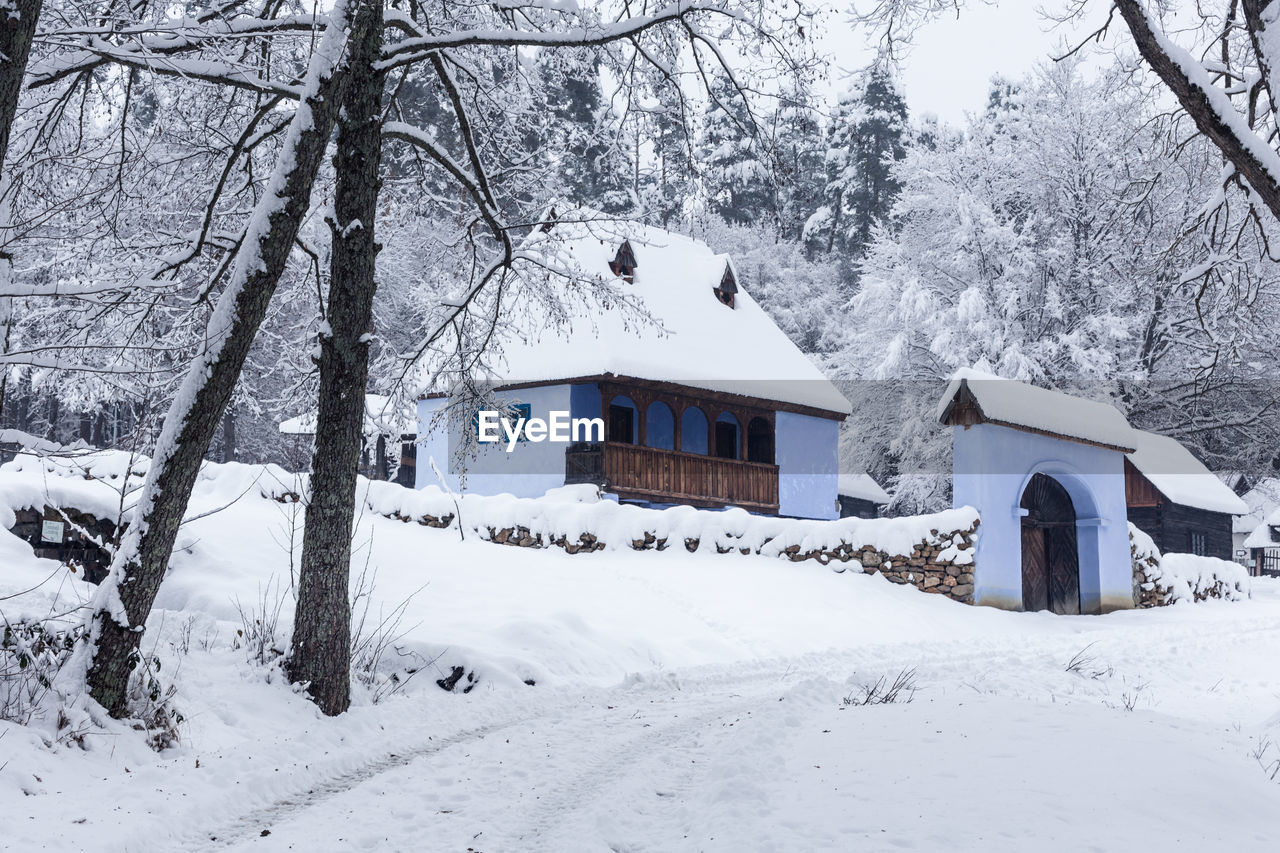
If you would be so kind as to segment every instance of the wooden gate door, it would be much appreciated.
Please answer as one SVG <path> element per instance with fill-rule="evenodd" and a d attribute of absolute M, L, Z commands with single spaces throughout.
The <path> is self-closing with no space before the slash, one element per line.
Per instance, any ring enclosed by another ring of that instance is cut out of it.
<path fill-rule="evenodd" d="M 1035 474 L 1021 498 L 1021 507 L 1028 512 L 1022 519 L 1021 541 L 1022 555 L 1023 604 L 1025 610 L 1048 610 L 1061 614 L 1080 614 L 1078 546 L 1075 511 L 1069 495 L 1059 482 L 1046 475 Z"/>
<path fill-rule="evenodd" d="M 1028 523 L 1024 516 L 1021 532 L 1023 608 L 1027 611 L 1043 610 L 1048 608 L 1049 598 L 1049 575 L 1046 555 L 1044 529 Z"/>
<path fill-rule="evenodd" d="M 1077 532 L 1074 519 L 1069 522 L 1059 522 L 1045 528 L 1046 548 L 1048 557 L 1049 599 L 1048 607 L 1053 613 L 1078 615 L 1080 611 L 1080 596 Z"/>

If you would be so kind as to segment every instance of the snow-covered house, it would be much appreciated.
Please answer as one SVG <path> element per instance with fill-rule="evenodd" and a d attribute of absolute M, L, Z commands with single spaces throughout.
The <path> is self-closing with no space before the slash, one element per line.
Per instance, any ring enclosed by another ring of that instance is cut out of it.
<path fill-rule="evenodd" d="M 1262 576 L 1280 577 L 1280 507 L 1273 510 L 1261 520 L 1243 541 L 1244 548 L 1249 555 L 1248 564 L 1253 575 Z"/>
<path fill-rule="evenodd" d="M 838 482 L 837 439 L 840 424 L 851 410 L 848 402 L 739 284 L 732 260 L 697 240 L 640 224 L 575 213 L 547 221 L 521 248 L 575 278 L 604 288 L 614 300 L 585 300 L 566 284 L 554 307 L 545 300 L 520 301 L 522 316 L 505 317 L 494 342 L 501 357 L 490 378 L 510 417 L 528 424 L 565 414 L 571 420 L 600 419 L 603 434 L 587 429 L 566 441 L 538 440 L 542 430 L 530 430 L 517 441 L 491 443 L 459 467 L 459 448 L 479 431 L 478 416 L 442 416 L 451 402 L 446 392 L 426 394 L 419 404 L 419 455 L 433 459 L 451 489 L 534 497 L 566 484 L 593 483 L 617 500 L 655 505 L 740 506 L 754 512 L 820 519 L 836 518 Z M 434 469 L 425 462 L 418 466 L 418 487 L 439 482 Z M 647 317 L 626 309 L 632 301 Z"/>
<path fill-rule="evenodd" d="M 881 509 L 890 502 L 891 497 L 867 472 L 840 474 L 838 482 L 839 517 L 875 518 L 879 516 Z"/>
<path fill-rule="evenodd" d="M 1125 496 L 1125 456 L 1137 449 L 1135 432 L 1115 407 L 965 368 L 952 378 L 936 410 L 940 421 L 953 427 L 953 500 L 956 507 L 971 506 L 980 511 L 981 523 L 975 554 L 974 602 L 1008 609 L 1049 610 L 1059 613 L 1098 613 L 1133 607 L 1132 570 Z"/>
<path fill-rule="evenodd" d="M 392 478 L 403 485 L 412 486 L 416 479 L 416 437 L 417 425 L 412 409 L 407 409 L 387 395 L 366 394 L 360 472 L 371 479 L 384 480 Z M 279 433 L 296 437 L 295 455 L 299 458 L 288 460 L 297 469 L 309 463 L 317 421 L 317 412 L 312 411 L 283 421 L 278 424 Z"/>
<path fill-rule="evenodd" d="M 1257 528 L 1274 512 L 1280 508 L 1280 478 L 1262 478 L 1241 496 L 1248 510 L 1247 514 L 1235 517 L 1233 521 L 1233 542 L 1234 558 L 1238 562 L 1250 564 L 1256 561 L 1256 556 L 1246 543 Z M 1280 565 L 1280 551 L 1277 551 L 1277 564 Z"/>
<path fill-rule="evenodd" d="M 1127 455 L 1125 464 L 1127 509 L 1130 522 L 1149 535 L 1162 552 L 1188 553 L 1228 560 L 1233 559 L 1232 532 L 1233 517 L 1246 515 L 1250 509 L 1221 478 L 1211 472 L 1186 448 L 1173 438 L 1134 429 L 1136 450 Z"/>

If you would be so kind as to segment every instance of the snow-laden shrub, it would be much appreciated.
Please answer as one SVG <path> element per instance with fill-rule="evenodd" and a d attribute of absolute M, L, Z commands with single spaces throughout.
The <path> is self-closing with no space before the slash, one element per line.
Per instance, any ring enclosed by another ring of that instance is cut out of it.
<path fill-rule="evenodd" d="M 357 577 L 351 599 L 351 676 L 354 683 L 365 688 L 374 704 L 401 691 L 424 667 L 434 663 L 411 649 L 405 648 L 401 641 L 412 627 L 403 625 L 405 615 L 417 592 L 390 608 L 371 611 L 377 576 L 367 566 Z"/>
<path fill-rule="evenodd" d="M 52 624 L 40 621 L 11 623 L 5 620 L 0 631 L 0 720 L 27 725 L 48 708 L 54 682 L 58 672 L 70 656 L 76 641 L 76 633 L 55 628 Z"/>

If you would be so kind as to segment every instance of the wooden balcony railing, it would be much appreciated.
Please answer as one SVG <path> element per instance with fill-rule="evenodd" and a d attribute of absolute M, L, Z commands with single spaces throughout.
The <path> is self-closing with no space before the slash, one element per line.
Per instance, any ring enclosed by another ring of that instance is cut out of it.
<path fill-rule="evenodd" d="M 574 446 L 566 451 L 566 483 L 595 482 L 624 499 L 677 503 L 708 507 L 734 505 L 761 512 L 776 513 L 778 509 L 778 469 L 776 465 L 743 461 L 614 442 Z"/>

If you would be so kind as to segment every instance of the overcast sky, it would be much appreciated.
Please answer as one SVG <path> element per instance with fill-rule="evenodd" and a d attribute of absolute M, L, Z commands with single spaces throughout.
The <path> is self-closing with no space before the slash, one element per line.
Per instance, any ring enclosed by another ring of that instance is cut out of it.
<path fill-rule="evenodd" d="M 1087 26 L 1052 28 L 1036 11 L 1042 4 L 1031 0 L 1003 0 L 995 7 L 971 3 L 958 16 L 951 15 L 932 22 L 918 33 L 915 43 L 902 64 L 903 86 L 914 119 L 931 111 L 951 125 L 962 125 L 965 113 L 984 108 L 991 77 L 997 73 L 1017 78 L 1051 55 L 1064 37 L 1081 38 L 1105 20 L 1106 3 L 1094 4 Z M 837 67 L 832 69 L 833 86 L 837 92 L 846 88 L 847 72 L 863 66 L 875 53 L 868 48 L 863 34 L 854 30 L 840 15 L 829 22 L 827 49 L 835 55 Z M 1123 28 L 1113 27 L 1112 42 L 1124 33 Z"/>

